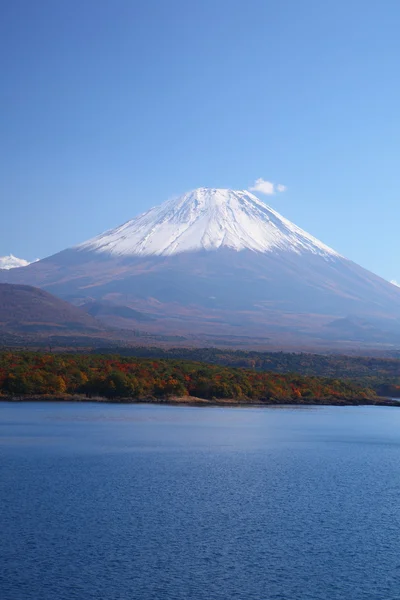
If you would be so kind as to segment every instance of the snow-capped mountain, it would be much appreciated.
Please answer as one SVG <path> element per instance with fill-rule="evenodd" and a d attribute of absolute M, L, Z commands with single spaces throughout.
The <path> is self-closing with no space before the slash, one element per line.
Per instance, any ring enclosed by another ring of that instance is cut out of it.
<path fill-rule="evenodd" d="M 315 254 L 337 256 L 336 252 L 283 217 L 248 191 L 237 191 L 226 189 L 214 189 L 200 188 L 151 209 L 143 214 L 76 247 L 78 249 L 95 251 L 116 256 L 140 256 L 155 255 L 164 256 L 201 250 L 212 250 L 227 248 L 239 251 L 247 249 L 259 252 L 267 252 L 275 250 L 288 250 L 296 252 L 311 252 Z"/>
<path fill-rule="evenodd" d="M 15 268 L 29 266 L 30 262 L 24 259 L 18 258 L 11 254 L 10 255 L 4 256 L 0 256 L 0 269 L 5 269 L 7 270 Z"/>
<path fill-rule="evenodd" d="M 157 333 L 207 336 L 234 340 L 246 338 L 250 344 L 255 338 L 268 339 L 272 345 L 288 345 L 329 343 L 333 340 L 400 343 L 400 289 L 345 258 L 280 215 L 247 191 L 200 188 L 152 209 L 120 226 L 79 245 L 20 269 L 0 272 L 0 281 L 36 285 L 96 312 L 107 324 Z"/>

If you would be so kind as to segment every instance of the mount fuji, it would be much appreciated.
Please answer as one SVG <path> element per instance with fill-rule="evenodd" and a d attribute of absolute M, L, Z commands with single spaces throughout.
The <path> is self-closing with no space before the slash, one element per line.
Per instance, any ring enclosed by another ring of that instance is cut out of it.
<path fill-rule="evenodd" d="M 0 282 L 33 284 L 82 306 L 88 311 L 110 325 L 159 333 L 193 335 L 234 340 L 268 340 L 272 343 L 286 345 L 344 342 L 400 343 L 400 289 L 347 259 L 283 217 L 248 191 L 200 188 L 152 209 L 120 226 L 83 243 L 20 269 L 0 272 Z"/>
<path fill-rule="evenodd" d="M 235 191 L 227 189 L 214 189 L 200 188 L 152 209 L 132 220 L 76 247 L 81 250 L 90 250 L 116 256 L 145 256 L 149 255 L 168 256 L 184 252 L 209 251 L 227 248 L 238 251 L 249 250 L 263 253 L 274 250 L 308 251 L 315 254 L 338 256 L 335 252 L 284 218 L 248 191 Z"/>

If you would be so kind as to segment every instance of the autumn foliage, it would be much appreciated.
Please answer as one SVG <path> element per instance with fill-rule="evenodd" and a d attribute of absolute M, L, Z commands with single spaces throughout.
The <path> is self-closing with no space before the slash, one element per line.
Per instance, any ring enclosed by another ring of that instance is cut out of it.
<path fill-rule="evenodd" d="M 352 383 L 334 379 L 257 371 L 250 369 L 233 368 L 190 361 L 146 359 L 110 355 L 64 354 L 7 351 L 0 354 L 0 394 L 8 396 L 63 395 L 83 395 L 87 397 L 102 397 L 110 399 L 131 399 L 180 397 L 191 396 L 208 399 L 229 399 L 266 402 L 337 399 L 374 399 L 375 393 Z"/>

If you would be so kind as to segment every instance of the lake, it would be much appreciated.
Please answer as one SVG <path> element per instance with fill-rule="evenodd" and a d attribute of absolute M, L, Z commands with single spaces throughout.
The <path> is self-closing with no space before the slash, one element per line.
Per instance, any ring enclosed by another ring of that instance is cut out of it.
<path fill-rule="evenodd" d="M 398 600 L 400 596 L 400 409 L 388 407 L 210 408 L 134 405 L 51 403 L 0 403 L 0 597 L 4 600 L 134 600 Z"/>

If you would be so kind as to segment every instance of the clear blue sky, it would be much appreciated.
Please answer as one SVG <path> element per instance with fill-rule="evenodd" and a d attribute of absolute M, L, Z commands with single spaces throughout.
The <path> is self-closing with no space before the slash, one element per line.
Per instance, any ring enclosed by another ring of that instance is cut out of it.
<path fill-rule="evenodd" d="M 286 193 L 263 197 L 269 205 L 346 256 L 389 279 L 400 279 L 400 77 L 400 1 L 394 0 L 191 0 L 10 0 L 0 4 L 1 109 L 0 114 L 0 255 L 12 253 L 27 260 L 49 255 L 117 225 L 169 197 L 200 186 L 247 188 L 259 177 L 287 185 Z"/>

